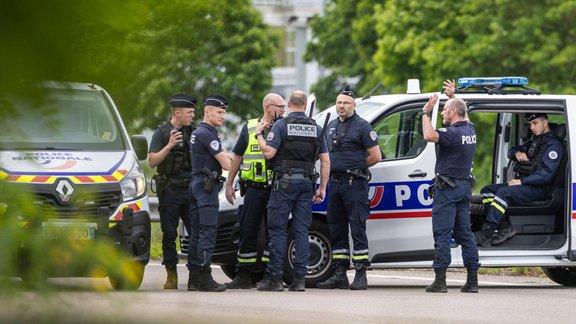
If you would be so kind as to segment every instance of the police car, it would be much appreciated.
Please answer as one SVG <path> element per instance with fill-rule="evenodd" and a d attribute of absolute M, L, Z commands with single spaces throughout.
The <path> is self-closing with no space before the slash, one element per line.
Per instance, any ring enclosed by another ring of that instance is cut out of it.
<path fill-rule="evenodd" d="M 108 273 L 77 264 L 73 267 L 77 272 L 65 267 L 58 270 L 53 266 L 41 276 L 108 276 L 113 287 L 117 289 L 136 289 L 141 285 L 144 269 L 150 258 L 150 217 L 145 178 L 139 160 L 147 159 L 147 139 L 139 135 L 129 137 L 116 106 L 106 91 L 97 85 L 82 83 L 45 82 L 39 84 L 30 84 L 10 93 L 0 92 L 0 105 L 3 109 L 2 132 L 0 136 L 0 194 L 0 217 L 17 220 L 22 227 L 41 234 L 40 241 L 31 240 L 19 242 L 19 256 L 23 266 L 27 263 L 29 246 L 67 240 L 83 243 L 93 241 L 105 242 L 119 248 L 126 255 L 131 266 L 124 269 L 113 269 Z M 21 191 L 28 193 L 27 200 L 19 200 Z M 31 269 L 21 269 L 16 275 L 24 276 Z M 70 262 L 90 262 L 90 260 L 74 260 Z M 67 261 L 64 254 L 58 261 Z M 0 237 L 5 234 L 0 227 Z M 27 201 L 32 207 L 21 202 Z"/>
<path fill-rule="evenodd" d="M 543 94 L 527 86 L 528 79 L 520 77 L 459 79 L 456 95 L 466 101 L 470 119 L 487 118 L 495 121 L 490 129 L 477 129 L 477 140 L 491 148 L 486 152 L 476 152 L 475 165 L 490 163 L 491 183 L 502 183 L 509 179 L 512 167 L 506 153 L 510 148 L 528 139 L 531 133 L 524 116 L 528 112 L 547 113 L 554 130 L 567 146 L 566 154 L 549 199 L 532 203 L 528 206 L 515 206 L 508 209 L 511 222 L 518 234 L 499 246 L 479 247 L 480 261 L 483 267 L 538 266 L 555 282 L 568 286 L 576 286 L 576 208 L 575 204 L 576 174 L 571 172 L 571 129 L 576 129 L 576 96 Z M 421 120 L 422 108 L 432 93 L 421 94 L 419 89 L 410 89 L 413 82 L 409 81 L 409 92 L 404 94 L 369 96 L 357 100 L 356 112 L 370 123 L 377 133 L 383 160 L 370 169 L 372 174 L 369 193 L 371 212 L 367 224 L 371 269 L 398 268 L 430 268 L 434 257 L 431 217 L 432 200 L 426 193 L 433 177 L 436 158 L 434 144 L 423 141 Z M 311 287 L 330 276 L 331 250 L 326 215 L 327 200 L 319 205 L 313 205 L 314 220 L 310 229 L 310 256 L 308 268 L 307 285 Z M 238 245 L 237 208 L 243 203 L 240 199 L 230 206 L 222 193 L 220 201 L 220 221 L 214 257 L 214 262 L 219 263 L 226 274 L 233 278 Z M 474 201 L 471 214 L 474 230 L 478 230 L 484 215 L 481 203 Z M 440 112 L 448 98 L 443 93 L 432 115 L 432 123 L 440 128 L 441 119 Z M 290 281 L 292 276 L 291 265 L 294 243 L 290 235 L 284 280 Z M 452 267 L 464 267 L 460 248 L 456 241 L 452 250 Z M 323 125 L 328 112 L 335 118 L 335 106 L 315 116 L 317 123 Z M 478 193 L 482 187 L 477 185 L 472 191 Z"/>

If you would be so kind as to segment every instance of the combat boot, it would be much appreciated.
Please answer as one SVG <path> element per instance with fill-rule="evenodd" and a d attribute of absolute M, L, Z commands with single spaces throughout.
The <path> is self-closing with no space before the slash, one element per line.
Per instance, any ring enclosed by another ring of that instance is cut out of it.
<path fill-rule="evenodd" d="M 334 269 L 334 272 L 332 276 L 323 282 L 318 283 L 315 287 L 322 289 L 337 289 L 335 288 L 344 289 L 349 289 L 349 281 L 347 275 L 347 270 L 344 266 L 336 265 Z"/>
<path fill-rule="evenodd" d="M 258 288 L 261 283 L 264 283 L 269 281 L 270 279 L 270 274 L 267 272 L 265 272 L 261 280 L 257 283 L 256 284 L 256 288 Z"/>
<path fill-rule="evenodd" d="M 426 292 L 435 293 L 447 293 L 446 276 L 446 269 L 434 269 L 435 274 L 435 278 L 434 282 L 430 285 L 426 287 Z"/>
<path fill-rule="evenodd" d="M 476 270 L 472 270 L 468 268 L 467 276 L 467 280 L 464 286 L 461 287 L 461 292 L 470 293 L 478 293 L 479 289 L 478 284 L 478 271 Z"/>
<path fill-rule="evenodd" d="M 166 265 L 165 267 L 167 274 L 167 278 L 165 283 L 163 286 L 164 289 L 178 289 L 178 281 L 177 266 L 175 265 Z"/>
<path fill-rule="evenodd" d="M 284 289 L 282 277 L 282 275 L 270 275 L 268 280 L 264 281 L 264 280 L 259 283 L 258 286 L 257 290 L 260 291 L 283 291 Z"/>
<path fill-rule="evenodd" d="M 474 233 L 475 240 L 477 245 L 480 245 L 486 247 L 490 247 L 492 244 L 494 238 L 498 235 L 498 231 L 493 229 L 488 225 L 484 224 L 481 230 Z"/>
<path fill-rule="evenodd" d="M 289 288 L 289 291 L 305 291 L 305 278 L 303 275 L 302 277 L 294 278 L 292 283 Z"/>
<path fill-rule="evenodd" d="M 492 241 L 492 245 L 498 245 L 504 242 L 509 239 L 510 239 L 517 234 L 517 232 L 510 223 L 509 223 L 505 221 L 500 224 L 500 225 L 498 229 L 497 234 L 493 239 Z"/>
<path fill-rule="evenodd" d="M 238 269 L 236 276 L 232 281 L 225 284 L 228 289 L 251 289 L 252 287 L 251 274 L 249 271 L 242 269 Z"/>
<path fill-rule="evenodd" d="M 211 268 L 208 266 L 202 269 L 200 273 L 199 281 L 197 287 L 197 291 L 212 292 L 221 292 L 227 289 L 226 285 L 216 282 L 213 278 L 211 274 Z"/>
<path fill-rule="evenodd" d="M 191 269 L 193 270 L 189 270 L 189 276 L 188 280 L 187 289 L 189 291 L 195 291 L 199 290 L 197 288 L 201 272 L 200 273 L 200 269 L 196 268 Z"/>
<path fill-rule="evenodd" d="M 350 290 L 366 290 L 367 288 L 367 279 L 366 275 L 367 265 L 363 263 L 358 263 L 355 265 L 356 269 L 355 278 L 350 286 Z"/>

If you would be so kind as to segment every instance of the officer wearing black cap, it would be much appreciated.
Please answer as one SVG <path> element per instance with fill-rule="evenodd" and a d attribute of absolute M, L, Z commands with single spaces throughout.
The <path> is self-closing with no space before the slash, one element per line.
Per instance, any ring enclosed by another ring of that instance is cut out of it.
<path fill-rule="evenodd" d="M 370 177 L 368 168 L 381 160 L 381 153 L 377 140 L 377 135 L 369 123 L 355 113 L 354 93 L 347 85 L 336 98 L 336 110 L 338 118 L 329 123 L 327 139 L 331 164 L 328 197 L 327 221 L 330 229 L 332 245 L 333 276 L 316 286 L 322 289 L 331 289 L 338 288 L 343 289 L 362 290 L 367 289 L 366 269 L 369 264 L 369 253 L 366 232 L 366 222 L 369 216 L 368 182 Z M 356 275 L 351 286 L 346 273 L 350 265 L 350 254 L 349 231 L 353 242 L 352 261 L 356 269 Z"/>
<path fill-rule="evenodd" d="M 169 97 L 169 103 L 172 108 L 172 114 L 170 119 L 159 124 L 152 137 L 148 159 L 150 167 L 157 167 L 158 174 L 153 177 L 159 202 L 159 210 L 161 227 L 163 234 L 162 240 L 163 260 L 162 264 L 166 267 L 167 279 L 163 289 L 177 289 L 178 281 L 176 267 L 178 260 L 175 241 L 177 237 L 177 227 L 181 218 L 187 230 L 190 231 L 190 222 L 188 189 L 192 176 L 192 171 L 189 152 L 191 135 L 194 129 L 193 120 L 197 99 L 184 93 Z"/>
<path fill-rule="evenodd" d="M 227 152 L 223 149 L 219 135 L 216 127 L 223 126 L 228 103 L 228 99 L 220 95 L 209 95 L 204 102 L 204 118 L 198 129 L 193 132 L 191 140 L 191 155 L 193 170 L 193 179 L 190 187 L 191 211 L 191 230 L 188 254 L 188 265 L 189 273 L 188 290 L 211 291 L 226 291 L 226 286 L 218 283 L 212 278 L 210 266 L 217 233 L 219 201 L 218 194 L 222 187 L 222 170 L 230 170 L 231 162 Z"/>
<path fill-rule="evenodd" d="M 292 225 L 295 243 L 294 276 L 290 291 L 304 291 L 309 253 L 309 240 L 308 231 L 312 221 L 311 200 L 316 203 L 320 203 L 324 198 L 329 173 L 330 163 L 325 141 L 321 128 L 315 122 L 305 114 L 307 98 L 303 91 L 295 91 L 291 94 L 288 104 L 291 113 L 286 117 L 274 123 L 265 140 L 262 133 L 270 125 L 264 121 L 260 122 L 256 128 L 256 136 L 261 149 L 266 159 L 275 159 L 274 166 L 275 178 L 268 206 L 268 227 L 270 239 L 270 260 L 267 267 L 267 275 L 264 280 L 260 282 L 257 289 L 261 291 L 283 291 L 283 273 L 287 247 L 287 229 L 290 213 L 292 217 Z M 314 167 L 318 153 L 321 164 L 319 188 L 314 192 L 316 180 Z"/>
<path fill-rule="evenodd" d="M 424 141 L 437 143 L 437 157 L 435 169 L 436 176 L 433 182 L 434 189 L 432 215 L 432 224 L 435 252 L 435 256 L 432 266 L 435 272 L 435 281 L 426 288 L 426 292 L 437 293 L 447 293 L 446 271 L 451 262 L 451 252 L 450 241 L 452 237 L 461 245 L 464 264 L 467 269 L 467 280 L 460 292 L 474 293 L 478 292 L 477 276 L 479 265 L 478 252 L 471 227 L 470 215 L 471 185 L 471 168 L 476 145 L 476 134 L 473 124 L 467 120 L 467 109 L 466 104 L 461 98 L 451 97 L 445 104 L 441 113 L 444 127 L 435 130 L 431 122 L 432 111 L 438 100 L 438 95 L 434 94 L 423 108 L 422 119 Z M 430 189 L 427 194 L 432 195 Z"/>
<path fill-rule="evenodd" d="M 500 244 L 514 236 L 517 233 L 505 217 L 507 207 L 513 205 L 524 205 L 534 201 L 546 199 L 560 165 L 564 152 L 564 145 L 551 130 L 546 113 L 527 113 L 525 116 L 533 135 L 532 139 L 512 148 L 508 153 L 508 158 L 516 162 L 514 170 L 517 176 L 506 183 L 488 185 L 481 190 L 483 201 L 488 207 L 487 219 L 481 230 L 475 233 L 475 237 L 478 244 L 487 247 Z"/>

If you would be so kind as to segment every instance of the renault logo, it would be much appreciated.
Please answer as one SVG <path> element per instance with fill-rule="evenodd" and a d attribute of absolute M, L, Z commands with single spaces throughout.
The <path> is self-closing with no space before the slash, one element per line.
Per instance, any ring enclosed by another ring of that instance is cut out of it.
<path fill-rule="evenodd" d="M 68 202 L 72 195 L 74 191 L 74 189 L 68 180 L 60 180 L 57 185 L 56 190 L 57 193 L 59 197 L 62 202 Z"/>

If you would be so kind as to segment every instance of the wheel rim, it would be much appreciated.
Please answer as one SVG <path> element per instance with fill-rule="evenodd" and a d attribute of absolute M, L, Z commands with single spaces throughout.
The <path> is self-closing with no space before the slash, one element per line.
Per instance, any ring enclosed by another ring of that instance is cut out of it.
<path fill-rule="evenodd" d="M 314 278 L 323 274 L 328 268 L 330 261 L 330 252 L 328 239 L 320 233 L 316 232 L 309 232 L 309 255 L 307 269 L 307 278 Z M 292 240 L 289 247 L 290 255 L 289 261 L 292 268 L 295 257 L 295 247 L 294 249 L 295 242 Z"/>

